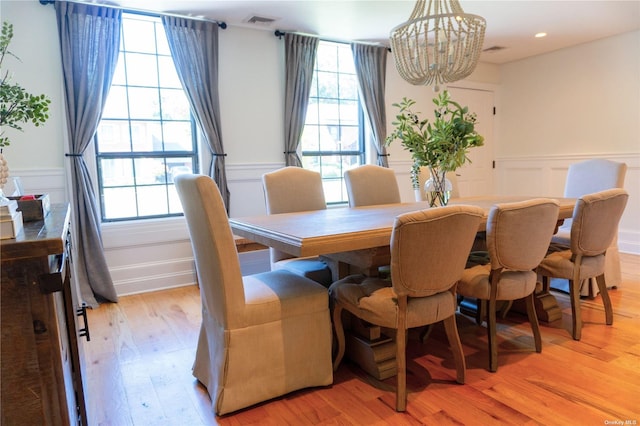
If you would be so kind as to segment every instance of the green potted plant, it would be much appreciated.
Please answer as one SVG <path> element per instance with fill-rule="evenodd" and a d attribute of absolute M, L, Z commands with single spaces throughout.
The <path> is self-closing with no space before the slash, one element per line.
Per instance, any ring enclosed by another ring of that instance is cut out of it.
<path fill-rule="evenodd" d="M 30 94 L 18 84 L 11 82 L 12 76 L 6 69 L 2 74 L 0 82 L 0 195 L 2 198 L 2 189 L 8 177 L 8 168 L 2 152 L 3 148 L 10 145 L 10 138 L 4 134 L 6 127 L 22 131 L 22 124 L 31 123 L 36 126 L 43 124 L 48 118 L 50 99 L 43 94 L 39 95 Z M 19 60 L 15 55 L 8 50 L 9 45 L 13 37 L 13 25 L 4 20 L 0 36 L 0 67 L 3 67 L 5 56 L 11 56 Z"/>
<path fill-rule="evenodd" d="M 400 103 L 393 103 L 394 107 L 399 108 L 399 112 L 392 124 L 396 127 L 386 139 L 386 145 L 391 144 L 394 140 L 399 140 L 404 148 L 411 152 L 413 163 L 411 171 L 411 179 L 414 190 L 420 190 L 419 175 L 421 167 L 427 166 L 431 174 L 426 186 L 431 186 L 427 193 L 427 197 L 431 206 L 447 204 L 450 190 L 446 188 L 445 173 L 454 171 L 469 161 L 468 154 L 470 148 L 483 146 L 484 138 L 475 131 L 476 115 L 468 112 L 468 107 L 463 107 L 451 99 L 449 93 L 445 90 L 432 100 L 435 106 L 433 121 L 422 119 L 411 109 L 415 104 L 414 100 L 404 97 Z"/>

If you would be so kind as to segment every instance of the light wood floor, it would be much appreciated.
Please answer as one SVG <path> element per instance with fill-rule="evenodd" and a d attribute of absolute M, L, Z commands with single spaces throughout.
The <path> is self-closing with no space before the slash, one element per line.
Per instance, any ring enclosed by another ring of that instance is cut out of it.
<path fill-rule="evenodd" d="M 216 417 L 212 412 L 208 395 L 192 376 L 191 371 L 200 320 L 199 289 L 192 287 L 125 297 L 117 304 L 107 304 L 89 312 L 92 341 L 84 345 L 87 364 L 86 387 L 90 425 L 171 425 L 310 425 L 322 424 L 343 425 L 430 424 L 505 425 L 546 424 L 606 425 L 615 421 L 635 425 L 640 421 L 640 257 L 623 255 L 624 284 L 610 292 L 614 307 L 614 325 L 606 327 L 600 298 L 581 301 L 584 324 L 580 343 L 569 336 L 570 310 L 567 296 L 556 294 L 564 313 L 563 320 L 550 324 L 542 324 L 543 352 L 535 354 L 528 321 L 514 313 L 500 321 L 498 330 L 499 368 L 495 374 L 487 371 L 486 329 L 465 316 L 458 316 L 458 323 L 467 363 L 466 385 L 455 384 L 453 362 L 442 327 L 437 325 L 425 345 L 411 339 L 408 351 L 408 404 L 406 414 L 394 412 L 395 377 L 381 382 L 373 379 L 349 362 L 342 362 L 331 387 L 302 390 L 224 417 Z"/>

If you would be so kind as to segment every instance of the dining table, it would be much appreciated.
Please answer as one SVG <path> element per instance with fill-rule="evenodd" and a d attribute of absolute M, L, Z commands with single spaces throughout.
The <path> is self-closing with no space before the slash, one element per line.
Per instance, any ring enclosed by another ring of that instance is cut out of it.
<path fill-rule="evenodd" d="M 390 257 L 390 241 L 395 218 L 404 213 L 431 208 L 427 201 L 356 207 L 332 207 L 321 210 L 230 218 L 229 222 L 234 234 L 247 240 L 288 253 L 296 257 L 321 256 L 330 265 L 335 280 L 351 272 L 351 266 L 355 265 L 357 270 L 377 271 L 379 265 L 388 264 Z M 384 335 L 380 327 L 353 322 L 347 335 L 347 355 L 370 375 L 381 381 L 397 373 L 396 358 L 382 355 L 395 353 L 395 341 Z M 496 204 L 523 201 L 535 198 L 553 198 L 559 202 L 558 227 L 568 218 L 572 217 L 576 199 L 552 197 L 508 196 L 477 196 L 450 199 L 449 205 L 471 205 L 481 207 L 485 214 L 479 225 L 475 246 L 479 241 L 484 243 L 483 235 L 486 230 L 487 218 L 491 207 Z M 562 312 L 555 297 L 540 285 L 535 294 L 534 305 L 539 320 L 547 323 L 562 318 Z M 477 314 L 476 300 L 461 299 L 459 306 L 460 312 L 473 317 Z M 506 308 L 526 314 L 526 309 L 516 303 Z"/>
<path fill-rule="evenodd" d="M 229 222 L 234 234 L 255 242 L 290 254 L 297 257 L 322 256 L 337 260 L 343 264 L 347 264 L 354 254 L 367 249 L 370 256 L 388 256 L 391 235 L 395 218 L 400 214 L 430 208 L 428 202 L 424 201 L 357 207 L 332 207 L 320 210 L 229 218 Z M 471 205 L 480 207 L 486 212 L 478 228 L 479 232 L 485 231 L 488 214 L 494 204 L 524 201 L 536 198 L 552 198 L 559 202 L 558 227 L 565 220 L 572 217 L 576 199 L 569 198 L 532 196 L 487 195 L 455 198 L 449 201 L 449 205 Z M 562 316 L 555 297 L 547 292 L 537 292 L 536 297 L 536 307 L 541 321 L 550 322 Z"/>

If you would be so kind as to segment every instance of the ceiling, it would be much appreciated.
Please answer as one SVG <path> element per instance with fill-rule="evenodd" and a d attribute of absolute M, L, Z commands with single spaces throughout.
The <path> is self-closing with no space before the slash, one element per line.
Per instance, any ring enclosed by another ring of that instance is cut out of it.
<path fill-rule="evenodd" d="M 111 0 L 92 0 L 93 3 L 108 3 L 127 8 L 206 18 L 225 22 L 230 26 L 241 26 L 271 31 L 280 30 L 315 34 L 324 38 L 343 41 L 356 41 L 379 42 L 387 46 L 390 29 L 409 19 L 415 0 L 299 0 L 291 1 L 269 0 Z M 640 29 L 640 0 L 563 1 L 559 0 L 462 0 L 461 4 L 465 12 L 483 16 L 487 22 L 484 49 L 500 47 L 483 53 L 479 61 L 498 64 L 509 62 L 614 35 Z M 249 23 L 249 19 L 255 16 L 272 19 L 270 23 Z M 533 37 L 538 32 L 547 32 L 547 36 L 543 38 Z"/>

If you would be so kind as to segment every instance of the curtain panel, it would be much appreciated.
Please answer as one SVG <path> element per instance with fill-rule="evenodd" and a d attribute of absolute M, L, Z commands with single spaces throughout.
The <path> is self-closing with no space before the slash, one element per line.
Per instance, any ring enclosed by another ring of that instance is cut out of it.
<path fill-rule="evenodd" d="M 228 213 L 229 213 L 230 195 L 227 182 L 224 151 L 221 132 L 218 81 L 219 71 L 218 24 L 214 22 L 167 16 L 163 16 L 162 20 L 167 37 L 169 46 L 177 72 L 188 99 L 196 121 L 213 157 L 209 170 L 209 174 L 214 180 L 219 188 Z"/>
<path fill-rule="evenodd" d="M 102 242 L 100 213 L 87 166 L 82 155 L 93 140 L 111 84 L 119 53 L 122 11 L 117 9 L 56 0 L 55 5 L 62 61 L 67 120 L 69 153 L 69 167 L 72 183 L 71 194 L 75 235 L 74 241 L 77 251 L 75 262 L 77 279 L 83 301 L 90 306 L 95 306 L 102 300 L 117 302 L 118 298 L 107 265 Z"/>
<path fill-rule="evenodd" d="M 285 115 L 284 131 L 285 139 L 285 165 L 302 167 L 301 160 L 297 152 L 304 126 L 312 81 L 317 49 L 319 42 L 319 38 L 290 33 L 285 33 Z"/>
<path fill-rule="evenodd" d="M 385 148 L 386 130 L 385 92 L 386 78 L 386 64 L 388 51 L 386 47 L 353 43 L 351 45 L 355 66 L 361 100 L 373 137 L 372 144 L 377 153 L 377 165 L 388 167 L 387 153 Z"/>

